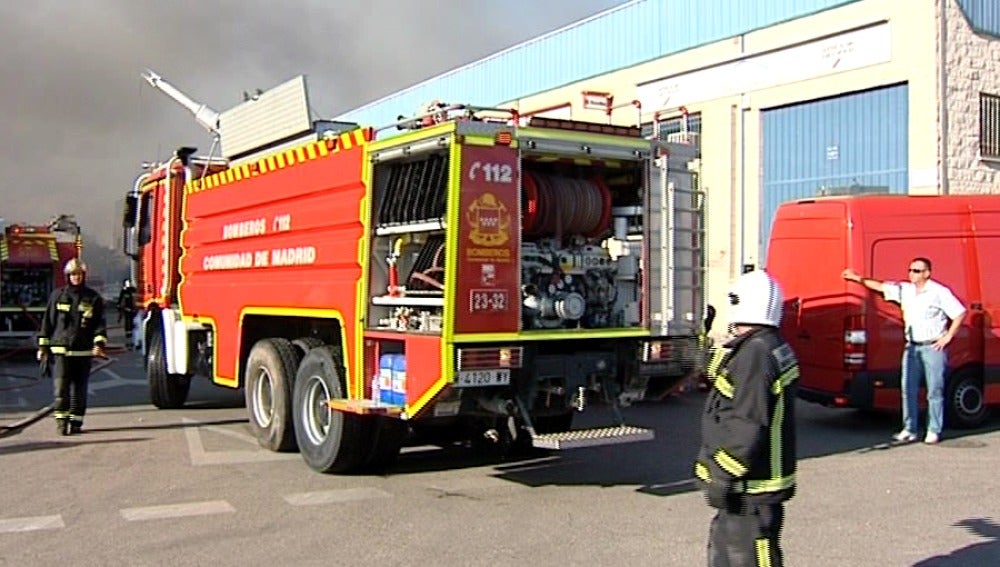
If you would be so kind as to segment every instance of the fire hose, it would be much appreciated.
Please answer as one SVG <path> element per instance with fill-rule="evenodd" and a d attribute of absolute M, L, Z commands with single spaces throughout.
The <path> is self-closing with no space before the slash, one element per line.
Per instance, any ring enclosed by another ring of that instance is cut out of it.
<path fill-rule="evenodd" d="M 15 422 L 5 425 L 0 425 L 0 439 L 18 434 L 28 427 L 46 417 L 54 411 L 55 407 L 53 403 L 39 409 L 27 416 Z M 40 380 L 51 375 L 49 356 L 44 356 L 39 363 L 39 375 L 35 380 Z M 92 364 L 91 373 L 101 370 L 113 363 L 115 360 L 105 356 L 96 364 Z M 28 378 L 23 376 L 13 376 L 17 378 Z"/>

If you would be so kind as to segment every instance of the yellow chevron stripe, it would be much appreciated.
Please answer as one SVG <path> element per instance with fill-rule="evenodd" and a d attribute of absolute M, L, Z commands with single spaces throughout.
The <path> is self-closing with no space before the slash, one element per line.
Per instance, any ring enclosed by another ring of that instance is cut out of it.
<path fill-rule="evenodd" d="M 53 262 L 59 262 L 59 257 L 57 248 L 56 243 L 53 239 L 48 242 L 48 247 L 51 258 Z"/>
<path fill-rule="evenodd" d="M 326 157 L 333 153 L 365 145 L 369 142 L 370 130 L 362 127 L 340 134 L 330 149 L 327 140 L 311 142 L 259 159 L 255 162 L 242 164 L 204 178 L 191 181 L 185 185 L 185 194 L 192 194 L 212 189 L 247 178 L 253 177 L 300 164 L 316 159 Z"/>
<path fill-rule="evenodd" d="M 0 239 L 0 260 L 6 261 L 9 257 L 9 251 L 8 244 L 6 239 Z"/>

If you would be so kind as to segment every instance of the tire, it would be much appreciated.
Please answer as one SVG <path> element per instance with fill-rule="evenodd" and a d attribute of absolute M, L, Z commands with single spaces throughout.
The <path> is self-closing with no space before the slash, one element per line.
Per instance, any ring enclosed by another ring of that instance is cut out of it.
<path fill-rule="evenodd" d="M 292 412 L 292 390 L 294 379 L 301 356 L 288 340 L 279 338 L 261 339 L 253 345 L 248 356 L 244 378 L 245 400 L 251 430 L 261 446 L 272 451 L 293 451 L 297 448 L 295 439 Z"/>
<path fill-rule="evenodd" d="M 305 357 L 304 356 L 312 349 L 326 344 L 320 339 L 315 337 L 302 337 L 292 341 L 292 345 L 300 352 L 300 359 Z"/>
<path fill-rule="evenodd" d="M 152 405 L 160 409 L 177 409 L 183 407 L 187 399 L 190 387 L 191 377 L 186 375 L 168 374 L 166 362 L 166 349 L 162 331 L 156 330 L 151 335 L 146 354 L 145 361 Z"/>
<path fill-rule="evenodd" d="M 343 397 L 345 387 L 340 376 L 340 362 L 329 345 L 311 349 L 299 366 L 295 381 L 293 414 L 295 426 L 295 433 L 300 453 L 307 464 L 314 470 L 324 473 L 343 473 L 355 471 L 364 465 L 372 451 L 371 445 L 375 422 L 360 415 L 332 410 L 327 404 L 330 399 Z"/>
<path fill-rule="evenodd" d="M 967 429 L 981 427 L 988 417 L 988 408 L 985 402 L 985 395 L 981 378 L 973 373 L 961 373 L 951 377 L 946 388 L 944 404 L 945 404 L 946 422 L 949 426 L 958 428 Z"/>

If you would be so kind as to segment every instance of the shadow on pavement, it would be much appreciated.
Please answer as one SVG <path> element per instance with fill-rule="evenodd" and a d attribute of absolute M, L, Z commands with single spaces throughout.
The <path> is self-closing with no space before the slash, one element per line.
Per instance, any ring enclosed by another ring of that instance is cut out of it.
<path fill-rule="evenodd" d="M 997 565 L 1000 560 L 1000 524 L 991 518 L 970 518 L 957 522 L 954 526 L 963 528 L 971 534 L 987 540 L 958 549 L 947 555 L 941 555 L 926 559 L 914 564 L 913 567 L 959 567 Z"/>
<path fill-rule="evenodd" d="M 87 427 L 84 433 L 120 432 L 131 431 L 153 430 L 180 429 L 193 427 L 212 426 L 216 426 L 247 423 L 247 419 L 242 418 L 238 419 L 227 419 L 207 421 L 178 422 L 154 424 L 135 424 L 117 427 Z"/>
<path fill-rule="evenodd" d="M 106 439 L 90 441 L 79 440 L 69 441 L 38 441 L 5 445 L 0 445 L 0 456 L 14 454 L 46 450 L 61 449 L 71 448 L 83 445 L 100 445 L 118 443 L 128 443 L 148 441 L 153 438 L 136 438 Z"/>

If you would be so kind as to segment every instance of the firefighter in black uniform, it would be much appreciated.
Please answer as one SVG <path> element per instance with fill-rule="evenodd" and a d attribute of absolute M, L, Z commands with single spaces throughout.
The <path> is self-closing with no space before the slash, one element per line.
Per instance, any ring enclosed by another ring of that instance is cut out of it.
<path fill-rule="evenodd" d="M 58 432 L 63 435 L 70 435 L 81 431 L 87 407 L 88 384 L 91 366 L 91 356 L 105 357 L 106 328 L 104 302 L 100 294 L 85 285 L 86 265 L 74 257 L 66 263 L 64 270 L 69 284 L 51 293 L 38 340 L 38 360 L 50 355 L 54 357 L 54 411 Z"/>
<path fill-rule="evenodd" d="M 133 333 L 134 319 L 136 311 L 135 306 L 135 296 L 136 288 L 132 285 L 131 281 L 126 279 L 117 299 L 118 322 L 123 324 L 127 348 L 133 348 Z"/>
<path fill-rule="evenodd" d="M 708 369 L 712 383 L 702 422 L 702 443 L 694 472 L 708 502 L 717 512 L 711 523 L 708 548 L 708 563 L 711 567 L 780 566 L 784 563 L 779 541 L 784 518 L 784 502 L 793 497 L 796 487 L 796 448 L 794 407 L 799 369 L 795 354 L 777 330 L 781 319 L 783 297 L 777 284 L 766 272 L 754 271 L 740 276 L 730 292 L 730 318 L 734 335 L 716 354 Z"/>

